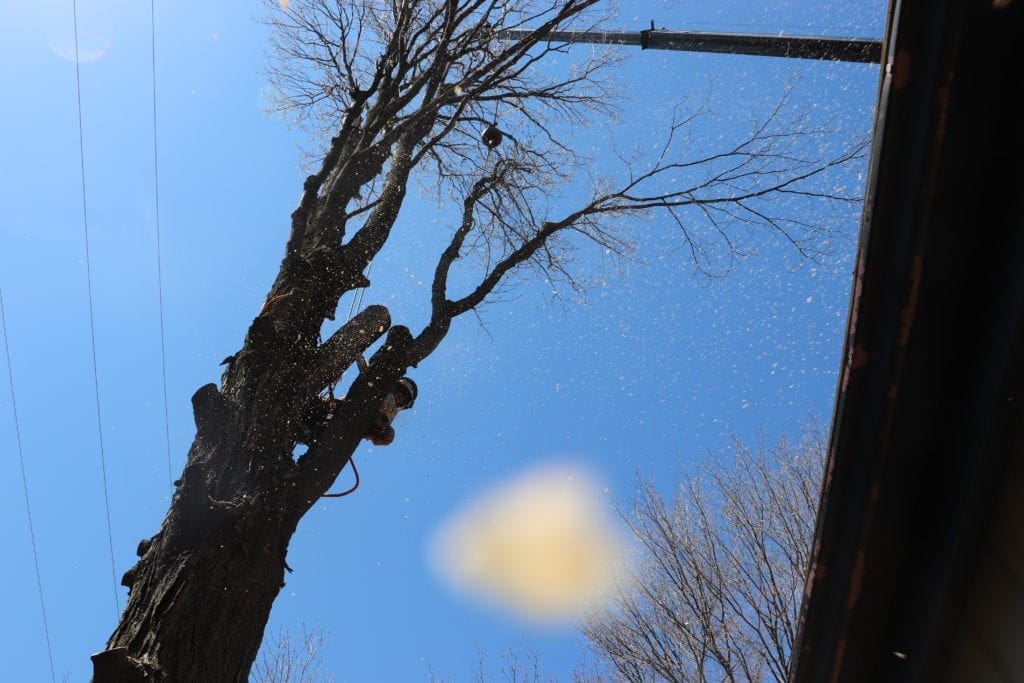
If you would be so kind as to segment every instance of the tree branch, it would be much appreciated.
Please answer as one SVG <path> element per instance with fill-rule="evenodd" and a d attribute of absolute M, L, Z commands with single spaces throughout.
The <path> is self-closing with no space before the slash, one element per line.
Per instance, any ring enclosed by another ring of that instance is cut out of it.
<path fill-rule="evenodd" d="M 373 342 L 380 338 L 391 325 L 390 314 L 384 306 L 372 305 L 360 312 L 336 331 L 318 348 L 311 364 L 309 375 L 309 394 L 317 394 L 332 382 L 337 380 Z"/>

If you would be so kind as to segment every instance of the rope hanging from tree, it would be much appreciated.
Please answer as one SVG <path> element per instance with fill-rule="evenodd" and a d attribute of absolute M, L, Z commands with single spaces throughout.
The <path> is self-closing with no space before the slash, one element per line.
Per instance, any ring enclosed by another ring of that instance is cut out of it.
<path fill-rule="evenodd" d="M 357 311 L 361 308 L 366 287 L 359 287 L 352 296 L 346 322 L 350 322 Z M 368 366 L 364 353 L 360 353 L 356 361 L 360 373 L 364 372 Z M 335 400 L 334 390 L 341 377 L 338 377 L 326 387 L 327 395 L 331 400 Z M 372 266 L 372 261 L 367 266 L 365 275 L 368 279 Z"/>
<path fill-rule="evenodd" d="M 346 496 L 354 492 L 360 486 L 360 477 L 353 457 L 350 457 L 348 463 L 350 465 L 354 475 L 354 484 L 348 489 L 342 492 L 336 493 L 326 493 L 321 495 L 322 498 L 338 498 Z"/>
<path fill-rule="evenodd" d="M 338 493 L 325 493 L 320 496 L 324 498 L 339 498 L 352 494 L 360 486 L 360 476 L 354 458 L 350 456 L 348 463 L 351 467 L 354 477 L 354 483 L 350 488 Z M 351 301 L 346 323 L 351 321 L 355 314 L 361 307 L 366 287 L 360 287 L 354 294 Z M 364 354 L 361 353 L 356 361 L 360 373 L 364 372 L 368 366 Z M 334 390 L 340 377 L 329 384 L 327 388 L 328 396 L 331 401 L 335 401 Z M 365 274 L 368 279 L 372 264 L 372 260 L 368 265 Z"/>

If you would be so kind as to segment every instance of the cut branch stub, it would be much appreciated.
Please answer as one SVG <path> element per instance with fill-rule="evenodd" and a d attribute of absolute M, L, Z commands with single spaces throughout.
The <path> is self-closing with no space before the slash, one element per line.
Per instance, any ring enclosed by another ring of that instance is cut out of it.
<path fill-rule="evenodd" d="M 309 376 L 310 393 L 315 394 L 340 377 L 343 372 L 355 362 L 358 357 L 390 327 L 391 321 L 389 312 L 385 306 L 373 305 L 363 310 L 335 332 L 325 343 L 320 346 L 313 360 Z"/>
<path fill-rule="evenodd" d="M 191 400 L 193 408 L 194 418 L 197 429 L 197 438 L 206 438 L 220 434 L 229 416 L 230 408 L 228 402 L 213 383 L 208 383 L 195 392 Z"/>
<path fill-rule="evenodd" d="M 92 655 L 93 671 L 92 683 L 145 683 L 154 679 L 158 672 L 150 671 L 140 662 L 129 656 L 127 647 L 115 647 Z"/>
<path fill-rule="evenodd" d="M 396 325 L 389 330 L 385 344 L 371 357 L 369 363 L 371 367 L 377 364 L 384 366 L 390 366 L 401 367 L 392 379 L 397 380 L 407 367 L 406 352 L 413 340 L 412 336 L 408 328 L 402 325 Z M 391 367 L 387 367 L 381 374 L 390 374 Z"/>

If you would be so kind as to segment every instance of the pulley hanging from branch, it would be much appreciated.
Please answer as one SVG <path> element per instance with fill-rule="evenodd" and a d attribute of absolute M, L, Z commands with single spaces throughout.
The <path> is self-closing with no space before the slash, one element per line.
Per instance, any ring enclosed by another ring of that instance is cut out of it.
<path fill-rule="evenodd" d="M 493 149 L 500 145 L 504 136 L 503 132 L 498 128 L 496 124 L 492 124 L 485 129 L 481 134 L 481 140 L 488 149 Z"/>

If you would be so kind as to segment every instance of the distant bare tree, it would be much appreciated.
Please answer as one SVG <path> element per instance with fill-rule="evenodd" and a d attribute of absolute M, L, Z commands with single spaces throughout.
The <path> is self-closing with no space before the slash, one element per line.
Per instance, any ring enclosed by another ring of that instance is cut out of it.
<path fill-rule="evenodd" d="M 251 683 L 333 683 L 334 676 L 323 671 L 323 653 L 327 640 L 324 630 L 318 626 L 310 628 L 303 625 L 302 640 L 296 639 L 288 629 L 282 629 L 264 644 L 260 657 L 255 662 L 250 680 Z"/>
<path fill-rule="evenodd" d="M 642 559 L 634 582 L 622 590 L 613 607 L 594 617 L 583 629 L 594 651 L 613 666 L 621 677 L 630 682 L 667 681 L 678 683 L 697 681 L 786 681 L 809 558 L 827 443 L 825 430 L 812 424 L 795 444 L 782 437 L 773 447 L 761 442 L 751 448 L 735 439 L 730 453 L 702 466 L 697 474 L 680 480 L 671 501 L 667 501 L 650 482 L 643 482 L 630 514 L 623 515 L 640 546 Z"/>
<path fill-rule="evenodd" d="M 478 647 L 478 659 L 477 666 L 469 680 L 473 683 L 559 683 L 559 677 L 543 672 L 540 653 L 530 648 L 519 650 L 510 647 L 501 655 L 501 661 L 497 675 L 492 673 L 492 669 L 483 650 Z M 577 664 L 564 681 L 568 683 L 609 683 L 614 680 L 614 672 L 605 671 L 604 663 L 596 661 L 591 653 L 585 651 Z M 428 670 L 428 683 L 449 683 L 449 679 L 440 677 L 431 666 Z"/>

